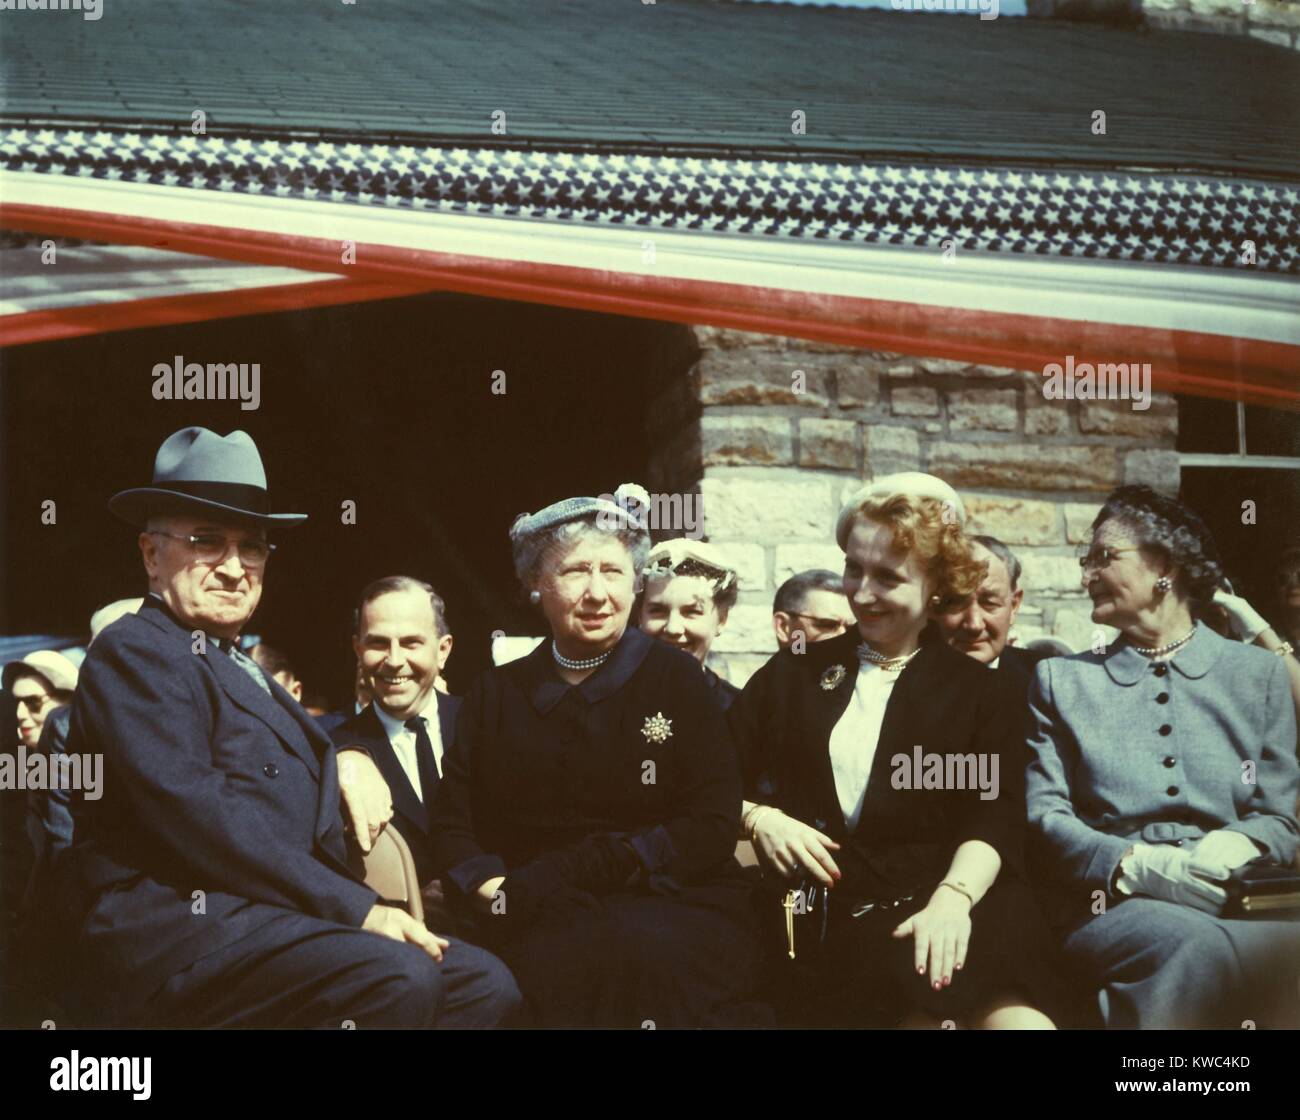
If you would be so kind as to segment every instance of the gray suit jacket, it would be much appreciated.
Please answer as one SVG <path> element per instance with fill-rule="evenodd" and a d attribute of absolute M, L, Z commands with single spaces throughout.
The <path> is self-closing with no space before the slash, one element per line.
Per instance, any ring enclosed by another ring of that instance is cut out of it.
<path fill-rule="evenodd" d="M 1104 655 L 1086 653 L 1041 661 L 1031 688 L 1027 801 L 1031 831 L 1054 892 L 1053 909 L 1058 922 L 1088 915 L 1093 891 L 1107 891 L 1122 855 L 1134 842 L 1191 844 L 1209 831 L 1225 827 L 1246 834 L 1275 862 L 1290 864 L 1300 843 L 1300 829 L 1294 814 L 1299 776 L 1294 703 L 1282 659 L 1257 647 L 1229 641 L 1201 625 L 1192 641 L 1169 662 L 1154 664 L 1121 640 Z"/>

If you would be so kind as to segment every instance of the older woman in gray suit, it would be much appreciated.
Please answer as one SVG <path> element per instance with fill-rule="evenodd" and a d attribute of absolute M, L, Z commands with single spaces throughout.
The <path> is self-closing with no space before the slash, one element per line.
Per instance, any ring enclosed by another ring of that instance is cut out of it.
<path fill-rule="evenodd" d="M 1223 576 L 1212 537 L 1197 514 L 1144 486 L 1127 486 L 1113 492 L 1095 520 L 1080 562 L 1095 622 L 1119 628 L 1121 638 L 1109 648 L 1040 662 L 1032 691 L 1027 806 L 1049 877 L 1055 919 L 1064 929 L 1066 954 L 1101 988 L 1100 1009 L 1107 1026 L 1152 1028 L 1295 1024 L 1300 922 L 1224 918 L 1225 883 L 1234 869 L 1257 859 L 1289 865 L 1300 844 L 1300 827 L 1293 812 L 1300 775 L 1296 754 L 1296 721 L 1284 657 L 1225 639 L 1193 620 L 1193 608 L 1209 601 Z"/>

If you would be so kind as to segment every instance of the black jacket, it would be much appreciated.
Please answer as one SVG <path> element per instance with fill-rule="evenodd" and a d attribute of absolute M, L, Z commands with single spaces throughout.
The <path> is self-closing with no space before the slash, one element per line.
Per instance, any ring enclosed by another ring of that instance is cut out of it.
<path fill-rule="evenodd" d="M 608 661 L 577 686 L 570 686 L 555 671 L 549 642 L 522 659 L 486 671 L 465 696 L 453 747 L 444 755 L 443 775 L 435 802 L 434 848 L 444 887 L 470 894 L 487 879 L 508 874 L 515 883 L 521 869 L 544 862 L 557 871 L 546 882 L 570 878 L 576 865 L 561 858 L 592 837 L 616 837 L 634 851 L 647 889 L 668 894 L 716 874 L 739 875 L 733 856 L 739 824 L 740 782 L 723 715 L 695 659 L 630 628 Z"/>
<path fill-rule="evenodd" d="M 394 823 L 411 850 L 417 866 L 417 872 L 422 885 L 437 877 L 431 842 L 434 797 L 427 794 L 423 803 L 416 794 L 372 704 L 330 732 L 334 743 L 340 747 L 356 745 L 365 748 L 374 761 L 388 785 L 393 799 Z M 454 741 L 456 719 L 462 700 L 438 692 L 437 697 L 439 728 L 445 755 Z"/>
<path fill-rule="evenodd" d="M 998 850 L 1006 869 L 1023 867 L 1024 801 L 1023 696 L 1012 695 L 1003 676 L 949 647 L 928 630 L 920 651 L 899 675 L 885 714 L 859 823 L 849 836 L 837 796 L 829 752 L 830 733 L 848 706 L 858 673 L 858 634 L 854 629 L 839 637 L 808 645 L 802 654 L 780 650 L 752 677 L 729 713 L 732 735 L 741 759 L 746 799 L 773 805 L 843 844 L 835 859 L 845 879 L 835 889 L 850 898 L 895 899 L 938 882 L 959 844 L 980 838 Z M 895 789 L 895 756 L 911 758 L 919 745 L 925 754 L 985 756 L 998 759 L 998 797 L 981 801 L 978 789 Z"/>
<path fill-rule="evenodd" d="M 1032 683 L 1036 665 L 1051 654 L 1046 651 L 1032 651 L 1008 645 L 1004 648 L 1000 657 L 996 672 L 1004 676 L 1027 701 L 1029 688 Z"/>

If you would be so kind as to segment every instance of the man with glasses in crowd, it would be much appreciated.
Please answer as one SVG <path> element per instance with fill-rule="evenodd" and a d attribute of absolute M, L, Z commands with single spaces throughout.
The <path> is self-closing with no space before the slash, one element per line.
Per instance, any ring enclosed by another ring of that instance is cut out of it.
<path fill-rule="evenodd" d="M 310 716 L 238 648 L 238 636 L 258 605 L 271 549 L 266 530 L 298 525 L 306 515 L 271 513 L 260 455 L 250 436 L 191 427 L 170 435 L 157 453 L 152 486 L 119 492 L 110 502 L 112 513 L 143 529 L 138 540 L 150 587 L 142 608 L 106 629 L 86 656 L 73 706 L 69 750 L 103 753 L 104 781 L 100 800 L 74 800 L 74 842 L 55 862 L 54 884 L 65 929 L 76 931 L 62 999 L 90 1025 L 356 1027 L 493 1026 L 514 1008 L 519 997 L 510 974 L 496 958 L 474 947 L 438 938 L 403 911 L 388 907 L 363 883 L 345 841 L 343 808 L 365 852 L 393 812 L 388 790 L 366 753 L 338 754 Z"/>
<path fill-rule="evenodd" d="M 786 580 L 777 591 L 773 607 L 773 624 L 778 644 L 783 649 L 802 646 L 838 636 L 854 623 L 842 586 L 841 577 L 832 571 L 815 569 L 798 573 Z"/>

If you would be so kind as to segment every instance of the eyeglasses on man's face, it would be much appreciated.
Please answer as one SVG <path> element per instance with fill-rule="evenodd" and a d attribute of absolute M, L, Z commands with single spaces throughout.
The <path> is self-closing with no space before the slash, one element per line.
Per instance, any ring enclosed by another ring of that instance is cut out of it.
<path fill-rule="evenodd" d="M 845 629 L 849 623 L 842 619 L 821 617 L 801 612 L 788 612 L 791 618 L 801 619 L 810 624 L 812 629 L 819 633 Z"/>
<path fill-rule="evenodd" d="M 214 566 L 220 565 L 228 554 L 232 545 L 237 549 L 240 562 L 245 568 L 260 568 L 265 564 L 276 546 L 264 540 L 248 539 L 233 542 L 221 535 L 208 533 L 179 535 L 159 530 L 150 530 L 151 535 L 159 535 L 187 543 L 196 559 L 201 563 Z"/>
<path fill-rule="evenodd" d="M 1116 546 L 1108 545 L 1100 546 L 1080 545 L 1076 553 L 1080 567 L 1084 572 L 1105 570 L 1117 555 L 1128 552 L 1140 551 L 1138 546 Z"/>

